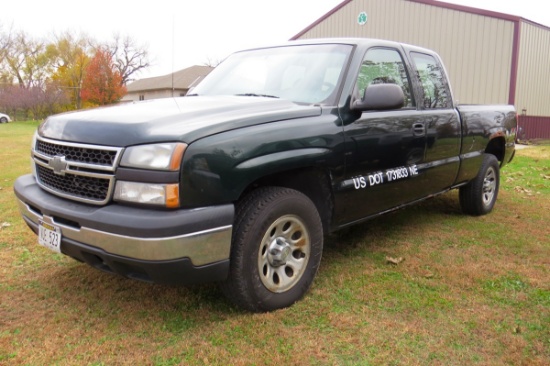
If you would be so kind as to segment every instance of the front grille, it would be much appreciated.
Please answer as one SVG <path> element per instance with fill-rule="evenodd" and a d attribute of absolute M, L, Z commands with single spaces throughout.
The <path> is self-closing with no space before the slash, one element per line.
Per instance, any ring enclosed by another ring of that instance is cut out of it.
<path fill-rule="evenodd" d="M 117 151 L 98 148 L 94 148 L 68 145 L 64 145 L 38 140 L 36 146 L 36 151 L 49 156 L 65 156 L 66 161 L 97 165 L 106 166 L 114 166 L 117 155 Z"/>
<path fill-rule="evenodd" d="M 53 170 L 37 165 L 37 176 L 40 182 L 43 186 L 61 194 L 81 198 L 81 199 L 102 202 L 108 198 L 110 183 L 110 179 L 97 178 L 78 175 L 67 173 L 63 175 L 54 174 Z"/>
<path fill-rule="evenodd" d="M 37 180 L 39 185 L 52 193 L 65 198 L 97 205 L 107 204 L 111 198 L 114 182 L 114 174 L 123 148 L 81 144 L 45 139 L 38 136 L 33 151 Z"/>

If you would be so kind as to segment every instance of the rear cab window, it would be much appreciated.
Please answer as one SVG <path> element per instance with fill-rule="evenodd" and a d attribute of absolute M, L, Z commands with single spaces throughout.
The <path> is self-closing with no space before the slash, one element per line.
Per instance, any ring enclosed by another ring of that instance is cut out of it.
<path fill-rule="evenodd" d="M 442 68 L 437 60 L 432 55 L 416 52 L 411 52 L 410 55 L 416 71 L 416 76 L 422 92 L 421 99 L 418 104 L 425 109 L 443 109 L 452 108 L 451 94 Z"/>

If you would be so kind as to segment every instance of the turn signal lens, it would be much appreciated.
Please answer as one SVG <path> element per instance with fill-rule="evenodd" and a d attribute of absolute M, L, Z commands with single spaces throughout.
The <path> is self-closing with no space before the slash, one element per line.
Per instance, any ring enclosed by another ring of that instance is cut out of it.
<path fill-rule="evenodd" d="M 144 204 L 163 206 L 169 208 L 178 208 L 180 203 L 179 196 L 179 184 L 158 184 L 142 183 L 122 181 L 117 181 L 115 188 L 114 197 L 115 201 L 121 201 Z"/>

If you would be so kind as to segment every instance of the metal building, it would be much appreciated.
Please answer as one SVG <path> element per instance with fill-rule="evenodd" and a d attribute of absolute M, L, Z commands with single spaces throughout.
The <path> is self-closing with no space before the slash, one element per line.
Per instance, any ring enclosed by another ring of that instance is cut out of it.
<path fill-rule="evenodd" d="M 456 99 L 462 104 L 514 104 L 519 114 L 520 139 L 550 138 L 550 28 L 516 16 L 432 0 L 346 0 L 291 39 L 331 37 L 362 37 L 386 39 L 420 46 L 432 49 L 439 53 L 445 63 Z"/>

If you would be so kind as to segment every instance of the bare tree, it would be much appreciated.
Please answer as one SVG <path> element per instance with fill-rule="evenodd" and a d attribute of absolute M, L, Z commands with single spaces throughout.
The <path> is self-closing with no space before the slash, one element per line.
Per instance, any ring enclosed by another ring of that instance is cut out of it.
<path fill-rule="evenodd" d="M 24 118 L 39 119 L 45 118 L 49 115 L 66 110 L 64 107 L 68 102 L 66 95 L 55 83 L 48 83 L 44 88 L 38 87 L 22 88 L 16 85 L 3 86 L 0 90 L 0 107 L 2 111 L 14 116 L 23 116 Z"/>
<path fill-rule="evenodd" d="M 114 62 L 116 68 L 122 77 L 122 85 L 125 85 L 129 82 L 134 80 L 132 76 L 144 69 L 150 66 L 148 51 L 146 45 L 140 45 L 132 38 L 128 35 L 122 36 L 116 33 L 113 37 L 113 41 L 108 45 L 109 51 Z"/>
<path fill-rule="evenodd" d="M 215 68 L 216 67 L 223 61 L 223 60 L 224 59 L 207 57 L 206 61 L 204 62 L 203 63 L 204 66 L 207 66 Z"/>

